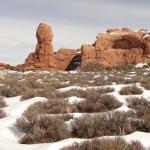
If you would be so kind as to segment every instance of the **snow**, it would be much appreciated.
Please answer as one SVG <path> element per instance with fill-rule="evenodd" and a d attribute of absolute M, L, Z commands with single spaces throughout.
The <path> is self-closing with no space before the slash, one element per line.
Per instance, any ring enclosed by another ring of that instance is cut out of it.
<path fill-rule="evenodd" d="M 148 64 L 146 63 L 139 63 L 134 66 L 137 68 L 141 68 L 146 65 Z"/>
<path fill-rule="evenodd" d="M 19 140 L 22 134 L 22 133 L 17 130 L 15 126 L 16 119 L 21 116 L 24 111 L 32 104 L 38 101 L 43 101 L 47 99 L 41 97 L 37 97 L 24 101 L 20 101 L 20 96 L 16 97 L 8 98 L 5 98 L 6 104 L 7 102 L 7 107 L 3 109 L 5 112 L 7 116 L 4 118 L 0 119 L 0 129 L 1 133 L 0 140 L 0 149 L 3 150 L 9 150 L 13 149 L 17 150 L 21 149 L 24 150 L 28 150 L 38 148 L 39 145 L 27 146 L 29 145 L 25 146 L 20 144 L 18 144 L 18 140 Z"/>
<path fill-rule="evenodd" d="M 124 138 L 127 142 L 136 141 L 140 141 L 145 148 L 149 148 L 150 146 L 150 133 L 140 132 L 137 131 L 133 133 L 128 135 L 125 135 Z"/>
<path fill-rule="evenodd" d="M 71 104 L 77 103 L 82 101 L 86 99 L 82 98 L 81 98 L 74 96 L 67 98 L 68 102 Z"/>
<path fill-rule="evenodd" d="M 150 31 L 146 31 L 143 37 L 142 36 L 142 40 L 147 39 L 145 38 L 150 37 Z"/>
<path fill-rule="evenodd" d="M 33 72 L 31 71 L 27 71 L 23 73 L 24 75 L 31 74 Z"/>
<path fill-rule="evenodd" d="M 133 110 L 129 108 L 125 105 L 122 105 L 122 106 L 114 110 L 114 111 L 118 111 L 123 112 L 133 111 Z"/>
<path fill-rule="evenodd" d="M 23 145 L 18 143 L 19 140 L 23 134 L 15 127 L 16 119 L 20 117 L 28 107 L 36 102 L 40 101 L 44 101 L 48 100 L 46 98 L 38 97 L 33 98 L 25 101 L 20 101 L 21 96 L 16 96 L 18 97 L 6 98 L 4 99 L 8 106 L 2 109 L 6 112 L 7 117 L 0 119 L 0 150 L 13 150 L 11 149 L 18 150 L 59 150 L 65 146 L 67 146 L 71 145 L 76 142 L 79 143 L 86 141 L 87 139 L 72 138 L 53 143 L 35 144 L 29 144 L 31 145 L 23 144 Z M 99 86 L 92 86 L 86 87 L 74 86 L 70 86 L 63 88 L 58 89 L 59 92 L 65 92 L 73 89 L 84 90 L 93 88 L 97 89 L 98 88 L 106 88 L 110 87 L 115 89 L 115 91 L 108 94 L 115 96 L 118 101 L 122 103 L 122 106 L 112 111 L 122 111 L 126 112 L 133 109 L 128 108 L 128 106 L 126 100 L 129 97 L 141 97 L 146 98 L 149 102 L 150 100 L 150 91 L 145 89 L 141 87 L 140 83 L 126 84 L 117 84 L 115 83 L 111 85 Z M 135 132 L 133 133 L 122 137 L 128 142 L 134 141 L 136 140 L 140 142 L 146 147 L 150 147 L 150 133 L 140 132 Z M 120 95 L 119 91 L 124 87 L 129 86 L 133 86 L 135 85 L 139 87 L 143 90 L 143 93 L 139 95 L 130 95 L 128 96 L 124 95 Z M 66 98 L 70 104 L 77 103 L 82 101 L 86 99 L 82 98 L 81 98 L 74 96 Z M 70 115 L 73 115 L 73 119 L 74 118 L 82 117 L 83 113 L 70 113 Z M 0 72 L 0 73 L 5 74 L 11 73 L 13 74 L 17 74 L 17 72 L 6 71 L 4 72 Z M 135 67 L 141 67 L 146 64 L 139 64 Z M 68 72 L 73 75 L 78 72 L 74 71 L 72 72 Z M 74 120 L 70 120 L 66 122 L 68 125 Z M 99 73 L 98 75 L 95 75 L 95 78 L 100 77 Z M 109 138 L 116 137 L 114 136 L 106 136 Z M 137 73 L 134 72 L 130 72 L 132 75 Z M 39 83 L 43 80 L 39 79 L 38 81 Z M 91 113 L 91 115 L 95 115 L 97 113 Z M 29 74 L 29 72 L 25 72 L 24 74 Z M 99 139 L 103 138 L 105 137 L 99 137 L 101 138 Z M 44 72 L 47 73 L 49 72 Z"/>

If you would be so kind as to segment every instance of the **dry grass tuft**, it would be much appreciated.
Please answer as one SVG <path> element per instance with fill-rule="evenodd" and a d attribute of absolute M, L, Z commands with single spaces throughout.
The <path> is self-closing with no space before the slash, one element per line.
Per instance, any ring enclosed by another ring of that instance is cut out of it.
<path fill-rule="evenodd" d="M 120 138 L 111 139 L 107 138 L 109 139 L 100 139 L 102 140 L 95 139 L 91 141 L 87 141 L 82 143 L 77 144 L 79 143 L 74 144 L 74 145 L 63 148 L 60 150 L 146 150 L 142 145 L 141 143 L 137 141 L 133 141 L 133 142 L 129 144 L 130 143 L 126 143 L 126 141 L 124 139 Z"/>
<path fill-rule="evenodd" d="M 0 119 L 5 117 L 6 115 L 4 111 L 0 109 Z"/>
<path fill-rule="evenodd" d="M 110 95 L 102 95 L 96 98 L 95 97 L 92 99 L 88 99 L 79 103 L 75 104 L 75 105 L 77 112 L 86 112 L 90 113 L 97 112 L 103 112 L 112 110 L 117 108 L 121 106 L 122 104 L 115 99 L 116 98 Z"/>
<path fill-rule="evenodd" d="M 135 86 L 125 86 L 127 87 L 123 87 L 120 91 L 120 94 L 123 95 L 133 95 L 142 94 L 143 92 L 144 91 L 140 88 Z"/>
<path fill-rule="evenodd" d="M 0 108 L 6 107 L 6 103 L 3 98 L 4 97 L 0 97 Z"/>
<path fill-rule="evenodd" d="M 105 115 L 92 115 L 94 116 L 88 115 L 83 115 L 82 117 L 78 118 L 76 118 L 72 124 L 72 131 L 74 136 L 80 138 L 91 138 L 103 136 L 108 135 L 106 136 L 119 135 L 123 135 L 131 133 L 135 131 L 136 130 L 133 123 L 133 125 L 132 126 L 131 121 L 131 120 L 127 119 L 132 115 L 130 115 L 127 113 L 115 112 L 117 113 L 108 114 L 107 116 Z"/>
<path fill-rule="evenodd" d="M 30 119 L 30 120 L 26 118 L 21 118 L 17 120 L 17 127 L 21 130 L 25 132 L 26 134 L 19 142 L 22 144 L 27 144 L 40 143 L 44 143 L 55 142 L 61 140 L 66 139 L 70 137 L 70 133 L 68 129 L 67 128 L 67 124 L 66 126 L 65 121 L 58 117 L 54 117 L 44 116 L 43 117 L 35 118 Z"/>

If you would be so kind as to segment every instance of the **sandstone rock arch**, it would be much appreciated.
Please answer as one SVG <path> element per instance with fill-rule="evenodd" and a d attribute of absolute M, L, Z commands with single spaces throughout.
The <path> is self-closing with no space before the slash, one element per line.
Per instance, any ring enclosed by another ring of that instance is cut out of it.
<path fill-rule="evenodd" d="M 122 37 L 118 39 L 113 42 L 112 48 L 117 49 L 126 49 L 139 48 L 143 48 L 143 45 L 141 41 L 138 37 L 134 36 L 130 36 L 128 35 L 126 36 L 122 36 Z"/>
<path fill-rule="evenodd" d="M 127 49 L 131 48 L 131 42 L 129 40 L 125 39 L 121 39 L 114 41 L 114 44 L 112 46 L 112 48 L 117 49 Z"/>

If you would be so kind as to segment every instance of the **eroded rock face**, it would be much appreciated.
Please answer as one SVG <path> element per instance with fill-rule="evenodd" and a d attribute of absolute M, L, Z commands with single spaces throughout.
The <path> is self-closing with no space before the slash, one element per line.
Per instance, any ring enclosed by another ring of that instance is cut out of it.
<path fill-rule="evenodd" d="M 17 70 L 21 70 L 25 71 L 30 70 L 46 70 L 50 71 L 63 70 L 63 71 L 67 69 L 68 66 L 71 61 L 75 56 L 77 52 L 76 50 L 68 49 L 61 49 L 57 52 L 55 53 L 53 49 L 52 41 L 53 39 L 53 35 L 52 28 L 48 25 L 41 23 L 38 27 L 36 34 L 37 40 L 37 44 L 35 52 L 31 53 L 25 61 L 25 63 L 17 66 Z"/>
<path fill-rule="evenodd" d="M 37 43 L 35 51 L 29 55 L 24 64 L 19 65 L 15 67 L 16 70 L 23 71 L 34 70 L 32 71 L 45 70 L 52 71 L 61 70 L 59 71 L 71 70 L 79 67 L 83 68 L 87 64 L 92 62 L 100 64 L 106 67 L 114 67 L 123 66 L 134 63 L 149 62 L 150 60 L 150 32 L 146 29 L 142 29 L 136 32 L 128 28 L 124 28 L 120 29 L 116 28 L 108 29 L 105 33 L 101 33 L 97 36 L 94 44 L 88 45 L 82 45 L 81 49 L 76 50 L 72 49 L 66 49 L 62 48 L 56 52 L 54 52 L 52 41 L 53 39 L 53 32 L 51 26 L 41 23 L 38 27 L 36 34 L 37 39 Z M 0 69 L 13 68 L 8 65 L 0 64 Z"/>
<path fill-rule="evenodd" d="M 0 70 L 5 70 L 9 69 L 10 70 L 14 70 L 14 67 L 9 65 L 9 64 L 0 63 Z"/>
<path fill-rule="evenodd" d="M 146 30 L 141 30 L 137 32 L 131 31 L 133 30 L 126 28 L 122 28 L 124 29 L 109 29 L 104 33 L 98 34 L 96 42 L 92 45 L 83 45 L 81 49 L 81 67 L 83 67 L 88 63 L 92 61 L 101 64 L 106 67 L 111 67 L 124 66 L 129 64 L 142 62 L 149 61 L 148 55 L 150 54 L 150 35 L 148 36 L 147 34 L 145 35 Z"/>
<path fill-rule="evenodd" d="M 146 34 L 145 32 L 142 38 L 142 40 L 144 48 L 144 55 L 148 55 L 149 57 L 150 53 L 150 32 L 147 31 Z"/>

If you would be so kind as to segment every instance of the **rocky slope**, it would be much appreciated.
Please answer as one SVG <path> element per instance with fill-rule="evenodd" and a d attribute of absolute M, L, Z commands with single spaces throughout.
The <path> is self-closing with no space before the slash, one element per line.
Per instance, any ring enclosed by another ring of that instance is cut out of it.
<path fill-rule="evenodd" d="M 149 62 L 150 60 L 150 33 L 147 29 L 142 29 L 137 32 L 127 28 L 117 29 L 109 29 L 104 33 L 100 33 L 97 37 L 95 43 L 90 45 L 82 45 L 80 49 L 77 50 L 73 49 L 61 49 L 56 52 L 54 52 L 52 40 L 53 40 L 53 33 L 52 29 L 49 25 L 41 23 L 38 27 L 36 34 L 37 39 L 37 43 L 36 47 L 35 52 L 31 53 L 25 61 L 25 63 L 17 66 L 13 67 L 6 65 L 0 65 L 0 69 L 13 69 L 21 71 L 36 70 L 46 70 L 51 71 L 62 70 L 62 71 L 66 70 L 70 70 L 74 69 L 78 67 L 84 68 L 87 64 L 92 62 L 100 64 L 106 67 L 112 67 L 123 66 L 134 63 Z"/>

